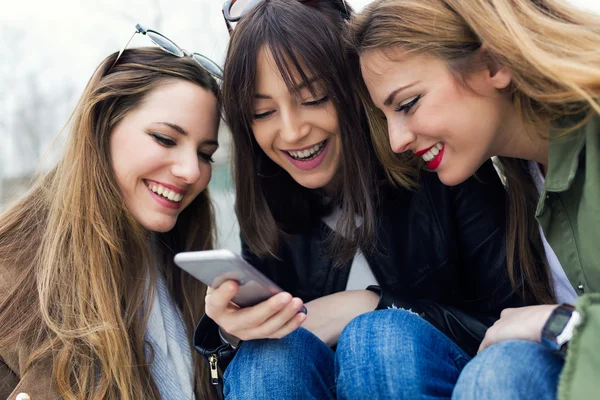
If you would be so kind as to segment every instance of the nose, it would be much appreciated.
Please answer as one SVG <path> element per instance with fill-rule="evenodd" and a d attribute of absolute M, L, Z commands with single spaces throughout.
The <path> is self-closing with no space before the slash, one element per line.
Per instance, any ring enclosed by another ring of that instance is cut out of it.
<path fill-rule="evenodd" d="M 182 180 L 187 184 L 194 184 L 200 179 L 201 175 L 200 163 L 196 149 L 179 152 L 171 167 L 171 173 L 176 177 Z"/>
<path fill-rule="evenodd" d="M 415 136 L 405 123 L 401 121 L 392 121 L 388 120 L 388 132 L 391 149 L 396 153 L 402 153 L 410 149 L 411 144 L 415 141 Z"/>
<path fill-rule="evenodd" d="M 294 109 L 283 112 L 282 111 L 280 135 L 285 143 L 296 143 L 306 136 L 310 133 L 310 124 L 303 119 L 301 111 Z"/>

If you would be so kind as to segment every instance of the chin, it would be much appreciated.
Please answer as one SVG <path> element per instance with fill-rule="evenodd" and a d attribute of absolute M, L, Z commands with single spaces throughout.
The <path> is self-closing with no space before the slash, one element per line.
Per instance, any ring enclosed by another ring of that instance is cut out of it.
<path fill-rule="evenodd" d="M 442 173 L 438 173 L 438 177 L 442 183 L 448 186 L 455 186 L 460 184 L 464 182 L 469 179 L 471 175 L 460 173 L 450 171 L 450 173 L 446 172 Z"/>
<path fill-rule="evenodd" d="M 302 186 L 308 189 L 318 189 L 327 186 L 332 179 L 331 177 L 325 177 L 327 178 L 319 177 L 313 177 L 315 178 L 307 179 L 295 179 L 296 182 Z"/>
<path fill-rule="evenodd" d="M 174 228 L 176 221 L 177 220 L 173 221 L 155 221 L 144 223 L 141 224 L 148 230 L 152 232 L 161 233 L 165 233 L 170 231 Z"/>

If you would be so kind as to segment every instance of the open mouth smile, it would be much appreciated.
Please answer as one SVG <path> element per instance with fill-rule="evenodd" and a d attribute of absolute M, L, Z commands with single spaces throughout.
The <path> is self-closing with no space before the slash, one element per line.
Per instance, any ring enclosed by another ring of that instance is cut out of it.
<path fill-rule="evenodd" d="M 313 159 L 319 156 L 323 151 L 325 147 L 327 140 L 323 141 L 303 150 L 295 151 L 285 151 L 294 159 L 300 161 L 308 161 Z"/>

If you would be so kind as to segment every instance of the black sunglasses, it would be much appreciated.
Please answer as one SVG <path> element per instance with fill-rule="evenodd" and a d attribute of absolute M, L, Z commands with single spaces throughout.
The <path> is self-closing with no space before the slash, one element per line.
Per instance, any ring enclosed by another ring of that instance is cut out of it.
<path fill-rule="evenodd" d="M 224 3 L 222 11 L 228 31 L 231 35 L 233 28 L 231 23 L 237 22 L 262 0 L 228 0 Z M 345 19 L 349 19 L 350 13 L 345 0 L 334 0 L 334 3 L 342 14 Z M 320 0 L 297 0 L 298 2 L 303 3 L 315 2 Z"/>
<path fill-rule="evenodd" d="M 157 46 L 168 53 L 178 57 L 190 57 L 213 77 L 222 80 L 223 78 L 223 71 L 219 65 L 207 57 L 199 53 L 190 53 L 181 48 L 165 36 L 158 32 L 150 29 L 146 29 L 139 24 L 136 24 L 136 30 L 121 51 L 120 51 L 111 68 L 115 65 L 135 35 L 139 33 L 148 37 Z"/>

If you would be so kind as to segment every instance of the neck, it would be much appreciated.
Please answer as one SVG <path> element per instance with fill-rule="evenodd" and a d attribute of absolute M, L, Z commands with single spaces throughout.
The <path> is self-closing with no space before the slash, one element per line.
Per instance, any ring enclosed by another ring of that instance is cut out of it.
<path fill-rule="evenodd" d="M 497 136 L 498 139 L 494 146 L 493 155 L 515 158 L 534 161 L 540 164 L 545 171 L 548 165 L 548 140 L 550 128 L 549 122 L 541 123 L 536 125 L 527 123 L 513 110 L 510 116 L 505 120 L 506 122 Z"/>
<path fill-rule="evenodd" d="M 340 192 L 342 183 L 339 168 L 338 170 L 334 175 L 330 181 L 323 187 L 323 191 L 327 197 L 331 198 L 335 198 Z"/>

